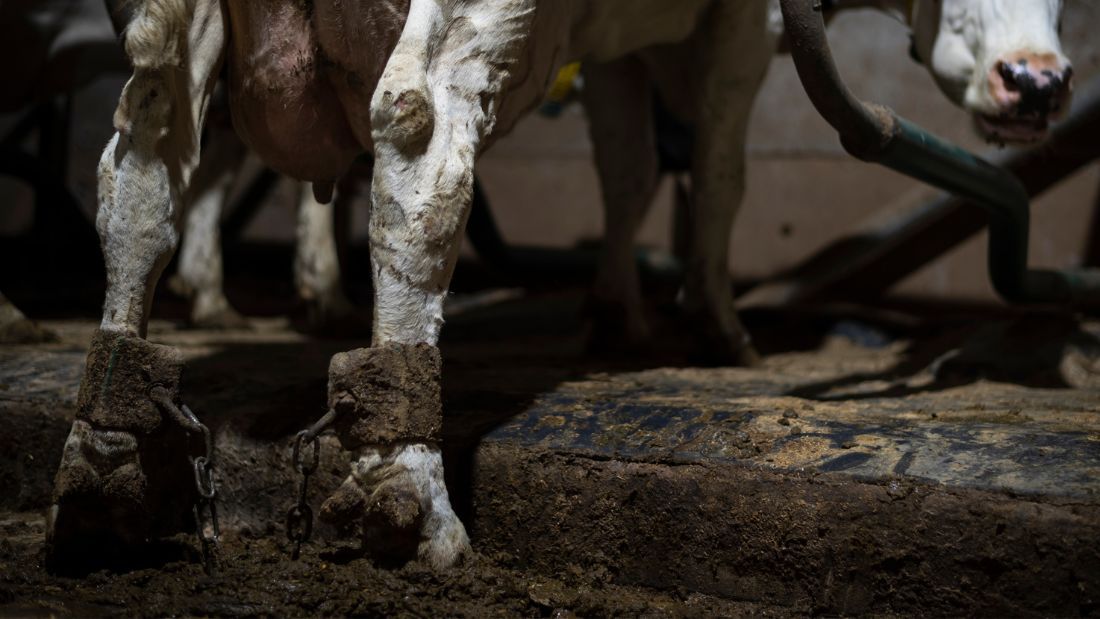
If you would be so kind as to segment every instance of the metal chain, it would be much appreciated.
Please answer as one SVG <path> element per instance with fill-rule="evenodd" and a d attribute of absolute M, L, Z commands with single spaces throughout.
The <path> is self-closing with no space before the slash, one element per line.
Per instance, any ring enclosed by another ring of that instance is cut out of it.
<path fill-rule="evenodd" d="M 177 407 L 171 398 L 167 390 L 160 386 L 156 386 L 150 391 L 151 398 L 163 408 L 178 423 L 190 432 L 202 434 L 205 451 L 203 456 L 189 457 L 193 471 L 197 498 L 192 510 L 196 533 L 202 552 L 205 571 L 209 574 L 215 573 L 217 566 L 216 550 L 220 536 L 220 530 L 216 505 L 217 488 L 214 476 L 215 458 L 213 439 L 210 431 L 187 406 Z"/>
<path fill-rule="evenodd" d="M 310 540 L 312 534 L 314 514 L 308 503 L 308 486 L 311 475 L 318 469 L 320 461 L 320 445 L 319 436 L 334 420 L 336 416 L 335 410 L 329 410 L 323 417 L 311 426 L 296 435 L 292 455 L 293 466 L 302 476 L 297 503 L 289 508 L 286 518 L 286 533 L 288 540 L 294 544 L 291 556 L 292 560 L 298 560 L 302 545 Z M 302 457 L 303 446 L 308 443 L 311 449 L 311 457 L 304 461 Z"/>

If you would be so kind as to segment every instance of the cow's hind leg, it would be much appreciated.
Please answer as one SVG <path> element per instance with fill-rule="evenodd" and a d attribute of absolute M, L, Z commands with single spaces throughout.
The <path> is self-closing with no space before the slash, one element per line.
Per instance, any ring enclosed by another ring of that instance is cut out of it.
<path fill-rule="evenodd" d="M 717 2 L 702 26 L 697 40 L 696 119 L 698 128 L 693 156 L 693 208 L 690 214 L 689 252 L 683 296 L 683 304 L 697 333 L 699 349 L 704 361 L 717 364 L 755 365 L 759 358 L 735 311 L 728 267 L 731 228 L 745 190 L 746 161 L 745 144 L 751 108 L 774 49 L 774 35 L 767 30 L 767 2 Z"/>
<path fill-rule="evenodd" d="M 230 304 L 224 293 L 224 274 L 220 224 L 222 214 L 234 181 L 247 155 L 247 150 L 230 128 L 226 127 L 211 132 L 199 166 L 196 171 L 186 204 L 178 270 L 169 283 L 173 291 L 189 298 L 191 303 L 190 322 L 195 327 L 217 329 L 231 329 L 247 327 L 248 323 Z"/>
<path fill-rule="evenodd" d="M 170 415 L 176 403 L 183 358 L 177 350 L 145 342 L 144 337 L 154 288 L 178 241 L 177 225 L 180 203 L 198 159 L 199 133 L 223 51 L 223 23 L 219 1 L 146 0 L 127 31 L 126 47 L 136 71 L 123 92 L 115 118 L 116 132 L 99 162 L 99 207 L 96 223 L 101 240 L 108 277 L 103 319 L 90 350 L 78 399 L 76 419 L 66 442 L 56 480 L 54 502 L 48 514 L 47 547 L 56 567 L 69 567 L 82 557 L 96 563 L 113 560 L 130 543 L 140 543 L 183 524 L 173 516 L 187 514 L 194 483 L 185 452 L 188 436 Z"/>
<path fill-rule="evenodd" d="M 439 570 L 454 563 L 469 547 L 466 531 L 451 507 L 444 482 L 441 449 L 440 357 L 436 346 L 443 321 L 443 307 L 471 200 L 475 158 L 485 136 L 491 131 L 502 90 L 532 25 L 532 0 L 481 0 L 458 3 L 414 0 L 401 39 L 376 90 L 372 110 L 376 156 L 370 229 L 375 298 L 373 348 L 335 356 L 330 371 L 330 403 L 337 411 L 337 432 L 343 445 L 359 454 L 343 487 L 322 508 L 323 517 L 338 524 L 362 523 L 367 547 L 406 558 L 417 556 Z"/>
<path fill-rule="evenodd" d="M 590 343 L 596 350 L 633 349 L 643 344 L 650 334 L 644 315 L 637 262 L 634 251 L 634 240 L 655 192 L 658 176 L 658 166 L 652 114 L 652 92 L 645 66 L 636 55 L 613 62 L 586 66 L 584 98 L 603 194 L 605 238 L 590 302 L 594 322 Z"/>
<path fill-rule="evenodd" d="M 362 332 L 353 305 L 344 292 L 335 233 L 336 208 L 350 208 L 347 197 L 340 191 L 330 205 L 317 201 L 311 183 L 302 183 L 298 208 L 294 268 L 294 279 L 299 298 L 305 303 L 309 330 L 316 332 L 339 334 Z"/>

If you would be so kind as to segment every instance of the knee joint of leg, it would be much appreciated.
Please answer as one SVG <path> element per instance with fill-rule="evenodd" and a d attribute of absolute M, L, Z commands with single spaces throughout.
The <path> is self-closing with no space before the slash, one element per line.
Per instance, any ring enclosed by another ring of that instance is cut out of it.
<path fill-rule="evenodd" d="M 398 79 L 384 80 L 379 86 L 379 93 L 372 104 L 372 121 L 375 142 L 390 143 L 404 154 L 415 154 L 423 151 L 431 137 L 434 129 L 434 111 L 426 85 L 420 80 L 414 81 Z"/>

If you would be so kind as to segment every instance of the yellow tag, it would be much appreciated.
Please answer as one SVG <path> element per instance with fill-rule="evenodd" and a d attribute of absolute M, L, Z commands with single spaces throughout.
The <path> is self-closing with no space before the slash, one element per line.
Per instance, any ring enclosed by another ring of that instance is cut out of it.
<path fill-rule="evenodd" d="M 571 63 L 561 68 L 556 77 L 547 95 L 548 101 L 561 103 L 566 100 L 573 90 L 576 77 L 580 74 L 581 63 Z"/>

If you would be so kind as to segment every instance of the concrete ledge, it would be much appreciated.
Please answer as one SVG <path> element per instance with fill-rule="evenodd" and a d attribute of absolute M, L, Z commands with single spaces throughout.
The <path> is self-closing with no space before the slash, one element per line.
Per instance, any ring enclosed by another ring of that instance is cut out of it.
<path fill-rule="evenodd" d="M 843 614 L 886 612 L 949 614 L 1088 614 L 1100 608 L 1100 438 L 1096 391 L 1085 389 L 1039 389 L 981 381 L 949 386 L 931 384 L 928 376 L 910 377 L 904 390 L 881 379 L 882 356 L 857 354 L 826 370 L 829 361 L 792 355 L 762 370 L 667 369 L 591 376 L 562 384 L 533 398 L 524 411 L 487 434 L 476 455 L 472 525 L 478 548 L 515 554 L 518 562 L 550 574 L 579 569 L 610 572 L 616 581 Z"/>
<path fill-rule="evenodd" d="M 606 460 L 504 444 L 489 444 L 480 449 L 476 468 L 474 534 L 478 549 L 512 553 L 520 563 L 551 574 L 573 569 L 605 570 L 618 582 L 699 591 L 731 599 L 761 601 L 828 613 L 1019 614 L 1023 609 L 1040 614 L 1073 615 L 1096 612 L 1100 590 L 1100 505 L 1065 502 L 1038 502 L 1002 494 L 896 480 L 857 482 L 845 475 L 780 472 L 723 463 L 700 463 L 676 466 Z"/>
<path fill-rule="evenodd" d="M 580 454 L 599 459 L 619 459 L 675 465 L 695 463 L 737 463 L 756 469 L 784 472 L 844 473 L 857 480 L 879 480 L 894 476 L 956 487 L 1003 491 L 1023 495 L 1086 499 L 1100 504 L 1100 415 L 1096 410 L 1097 392 L 1084 390 L 1037 390 L 987 383 L 894 396 L 888 387 L 881 395 L 816 398 L 791 396 L 804 388 L 793 375 L 775 370 L 662 369 L 566 383 L 536 397 L 527 408 L 485 437 L 486 442 Z"/>

